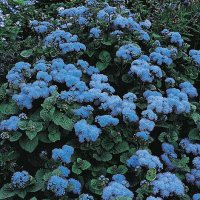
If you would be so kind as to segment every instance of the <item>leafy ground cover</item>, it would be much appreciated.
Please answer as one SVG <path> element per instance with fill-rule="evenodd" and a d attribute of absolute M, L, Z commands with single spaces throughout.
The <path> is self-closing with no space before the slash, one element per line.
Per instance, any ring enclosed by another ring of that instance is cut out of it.
<path fill-rule="evenodd" d="M 2 38 L 0 47 L 1 59 L 0 112 L 0 166 L 0 199 L 29 199 L 33 200 L 42 199 L 75 199 L 84 200 L 88 199 L 119 200 L 160 200 L 164 199 L 177 200 L 200 200 L 200 150 L 199 77 L 200 55 L 199 45 L 198 2 L 172 2 L 136 1 L 130 1 L 116 0 L 107 2 L 92 0 L 85 1 L 64 2 L 2 1 L 1 24 L 1 33 Z M 171 16 L 176 11 L 176 23 Z"/>

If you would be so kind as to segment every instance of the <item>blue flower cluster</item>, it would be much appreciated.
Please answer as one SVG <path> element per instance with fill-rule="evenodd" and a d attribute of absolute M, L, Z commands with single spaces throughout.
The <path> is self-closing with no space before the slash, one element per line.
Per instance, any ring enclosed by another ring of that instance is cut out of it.
<path fill-rule="evenodd" d="M 20 172 L 15 172 L 12 177 L 11 180 L 11 184 L 12 182 L 13 187 L 20 189 L 26 187 L 24 186 L 28 186 L 27 185 L 30 180 L 30 176 L 28 172 L 27 171 L 24 171 Z"/>
<path fill-rule="evenodd" d="M 184 190 L 184 186 L 180 179 L 174 174 L 173 174 L 169 172 L 164 172 L 166 173 L 161 173 L 157 174 L 157 178 L 151 184 L 153 187 L 153 193 L 155 194 L 159 194 L 164 198 L 172 196 L 183 196 L 185 192 Z"/>
<path fill-rule="evenodd" d="M 200 157 L 196 157 L 192 160 L 194 161 L 192 162 L 194 167 L 195 168 L 191 169 L 190 173 L 188 173 L 184 176 L 186 176 L 186 180 L 190 183 L 197 186 L 199 189 L 200 185 Z"/>
<path fill-rule="evenodd" d="M 120 198 L 133 198 L 134 196 L 133 192 L 128 189 L 127 186 L 128 185 L 126 179 L 125 181 L 125 177 L 120 175 L 116 175 L 114 176 L 113 177 L 113 181 L 110 182 L 103 190 L 102 199 L 105 200 L 110 200 Z M 124 184 L 125 183 L 127 184 Z"/>
<path fill-rule="evenodd" d="M 142 56 L 138 59 L 133 61 L 130 69 L 129 74 L 135 74 L 144 82 L 151 82 L 153 81 L 155 77 L 160 78 L 162 78 L 162 71 L 159 66 L 152 65 L 149 63 L 148 62 L 150 61 L 147 55 L 142 57 Z"/>
<path fill-rule="evenodd" d="M 80 7 L 74 7 L 67 9 L 61 10 L 59 13 L 60 16 L 65 18 L 65 20 L 66 18 L 68 23 L 75 23 L 73 22 L 80 24 L 78 25 L 84 26 L 88 24 L 88 20 L 87 18 L 89 13 L 88 12 L 89 9 L 87 7 L 83 6 L 78 6 Z"/>
<path fill-rule="evenodd" d="M 187 82 L 180 83 L 179 86 L 180 87 L 182 92 L 186 93 L 190 98 L 195 97 L 199 96 L 198 95 L 197 90 L 189 81 L 185 81 Z"/>
<path fill-rule="evenodd" d="M 136 135 L 136 137 L 143 139 L 143 140 L 148 141 L 149 137 L 149 132 L 140 131 L 142 132 L 138 132 L 134 135 Z"/>
<path fill-rule="evenodd" d="M 85 141 L 94 141 L 92 142 L 96 141 L 101 133 L 101 129 L 98 128 L 94 125 L 92 125 L 88 124 L 86 120 L 83 119 L 74 124 L 75 133 L 79 138 L 79 142 L 83 143 Z"/>
<path fill-rule="evenodd" d="M 150 59 L 159 65 L 166 64 L 167 66 L 171 65 L 173 61 L 172 58 L 177 52 L 177 49 L 175 48 L 170 49 L 161 47 L 157 47 L 154 52 L 153 51 L 150 55 Z"/>
<path fill-rule="evenodd" d="M 48 180 L 47 189 L 48 190 L 52 191 L 55 195 L 55 196 L 60 197 L 64 195 L 65 195 L 67 187 L 68 187 L 68 182 L 67 180 L 55 175 L 54 175 Z"/>
<path fill-rule="evenodd" d="M 94 110 L 92 106 L 88 105 L 87 106 L 83 106 L 77 109 L 74 109 L 73 112 L 76 116 L 80 116 L 82 118 L 88 118 L 91 114 L 93 110 Z"/>
<path fill-rule="evenodd" d="M 111 125 L 115 126 L 119 123 L 119 119 L 117 118 L 115 118 L 110 115 L 103 115 L 101 116 L 97 116 L 95 119 L 96 122 L 99 123 L 100 126 L 102 127 L 111 126 Z"/>
<path fill-rule="evenodd" d="M 193 195 L 192 200 L 200 200 L 200 193 L 197 193 Z"/>
<path fill-rule="evenodd" d="M 170 159 L 171 159 L 177 158 L 177 155 L 174 150 L 174 146 L 168 143 L 163 143 L 162 145 L 162 149 L 164 153 L 164 154 L 161 155 L 161 158 L 166 165 L 168 170 L 172 170 L 176 168 L 175 167 Z"/>
<path fill-rule="evenodd" d="M 189 55 L 191 56 L 193 60 L 197 65 L 198 66 L 200 66 L 200 50 L 195 50 L 193 49 L 189 51 Z"/>
<path fill-rule="evenodd" d="M 195 144 L 191 142 L 190 141 L 188 138 L 184 138 L 186 139 L 182 139 L 180 143 L 180 145 L 186 152 L 186 153 L 190 154 L 188 153 L 193 153 L 191 154 L 198 156 L 196 155 L 200 155 L 200 144 L 197 143 Z"/>
<path fill-rule="evenodd" d="M 0 131 L 16 131 L 18 129 L 18 125 L 20 121 L 20 118 L 16 116 L 11 116 L 9 119 L 1 121 L 0 124 Z"/>
<path fill-rule="evenodd" d="M 44 33 L 48 31 L 48 30 L 52 25 L 52 24 L 46 21 L 38 22 L 40 21 L 34 20 L 30 22 L 30 26 L 34 28 L 33 29 L 37 32 L 35 33 Z"/>
<path fill-rule="evenodd" d="M 175 44 L 179 46 L 180 48 L 182 46 L 184 41 L 183 40 L 179 32 L 170 32 L 166 35 L 169 37 L 170 37 L 170 42 L 173 44 Z"/>
<path fill-rule="evenodd" d="M 125 60 L 131 60 L 137 57 L 139 57 L 142 52 L 140 47 L 138 45 L 134 44 L 126 44 L 128 45 L 124 45 L 120 47 L 116 53 L 116 56 Z"/>
<path fill-rule="evenodd" d="M 146 200 L 161 200 L 163 199 L 159 197 L 155 197 L 151 196 L 149 198 L 148 196 Z"/>
<path fill-rule="evenodd" d="M 143 167 L 149 168 L 147 169 L 154 168 L 160 170 L 164 167 L 163 166 L 158 157 L 157 156 L 153 156 L 146 150 L 138 150 L 136 153 L 127 160 L 127 165 L 130 167 L 137 169 Z"/>
<path fill-rule="evenodd" d="M 101 30 L 97 27 L 93 27 L 95 28 L 90 29 L 90 37 L 99 38 L 101 33 Z"/>
<path fill-rule="evenodd" d="M 94 200 L 94 197 L 88 194 L 83 194 L 79 196 L 79 200 Z M 87 0 L 90 1 L 92 0 Z"/>
<path fill-rule="evenodd" d="M 63 30 L 57 30 L 50 33 L 50 34 L 45 37 L 44 42 L 46 46 L 58 46 L 62 52 L 63 53 L 75 52 L 84 51 L 86 50 L 86 46 L 78 41 L 78 37 L 77 35 L 73 35 L 70 33 Z"/>
<path fill-rule="evenodd" d="M 147 109 L 154 110 L 158 113 L 168 114 L 174 112 L 177 114 L 188 113 L 190 112 L 190 104 L 188 100 L 188 97 L 186 93 L 182 92 L 178 89 L 174 88 L 170 88 L 166 90 L 167 96 L 168 97 L 163 97 L 161 93 L 152 91 L 153 92 L 148 91 L 144 92 L 144 97 L 147 99 L 148 105 Z"/>
<path fill-rule="evenodd" d="M 52 150 L 52 159 L 56 161 L 61 161 L 68 164 L 69 163 L 71 162 L 71 157 L 74 153 L 74 148 L 68 145 L 65 145 L 61 148 L 63 149 L 60 149 L 56 148 Z"/>
<path fill-rule="evenodd" d="M 176 84 L 175 83 L 175 80 L 173 78 L 169 77 L 168 76 L 165 80 L 165 83 L 172 85 Z"/>

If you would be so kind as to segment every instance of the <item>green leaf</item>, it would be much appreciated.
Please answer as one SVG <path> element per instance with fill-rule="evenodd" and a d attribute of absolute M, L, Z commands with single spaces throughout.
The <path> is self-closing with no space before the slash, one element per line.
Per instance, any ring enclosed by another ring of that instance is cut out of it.
<path fill-rule="evenodd" d="M 71 118 L 70 118 L 65 114 L 61 112 L 57 111 L 56 111 L 53 118 L 53 122 L 57 125 L 59 125 L 66 130 L 71 131 L 73 128 L 73 124 L 74 124 Z"/>
<path fill-rule="evenodd" d="M 83 170 L 87 170 L 89 167 L 90 169 L 91 163 L 86 160 L 82 160 L 81 170 L 82 169 Z"/>
<path fill-rule="evenodd" d="M 27 191 L 25 190 L 17 190 L 16 193 L 18 196 L 19 197 L 23 199 L 24 199 L 27 193 Z"/>
<path fill-rule="evenodd" d="M 102 147 L 106 150 L 108 151 L 113 148 L 114 144 L 114 141 L 113 143 L 111 139 L 106 137 L 106 138 L 103 139 L 101 143 Z"/>
<path fill-rule="evenodd" d="M 115 174 L 124 174 L 128 171 L 127 167 L 123 165 L 118 165 L 120 166 L 113 165 L 115 166 L 112 166 L 107 169 L 107 173 L 114 175 Z"/>
<path fill-rule="evenodd" d="M 11 197 L 15 196 L 16 192 L 11 189 L 10 184 L 6 184 L 1 188 L 0 193 L 0 199 L 4 200 Z"/>
<path fill-rule="evenodd" d="M 122 81 L 126 83 L 132 83 L 133 81 L 132 75 L 131 77 L 129 74 L 125 74 L 123 75 L 122 76 Z"/>
<path fill-rule="evenodd" d="M 22 133 L 15 131 L 17 132 L 12 132 L 10 135 L 10 139 L 9 137 L 10 142 L 14 142 L 19 140 L 22 135 Z"/>
<path fill-rule="evenodd" d="M 97 62 L 96 65 L 97 68 L 101 71 L 105 70 L 108 66 L 110 64 L 108 63 Z"/>
<path fill-rule="evenodd" d="M 78 167 L 76 163 L 75 162 L 72 166 L 72 172 L 78 175 L 82 173 L 82 170 Z"/>
<path fill-rule="evenodd" d="M 122 153 L 129 150 L 129 147 L 128 142 L 124 141 L 122 142 L 121 142 L 115 145 L 115 150 L 117 150 L 113 153 L 117 154 Z"/>
<path fill-rule="evenodd" d="M 53 124 L 51 124 L 48 129 L 49 132 L 48 137 L 50 141 L 55 142 L 60 140 L 61 134 L 59 130 L 59 127 Z"/>
<path fill-rule="evenodd" d="M 101 195 L 103 190 L 104 185 L 103 184 L 102 185 L 100 181 L 96 179 L 92 179 L 89 184 L 89 187 L 90 191 L 98 195 Z"/>
<path fill-rule="evenodd" d="M 146 176 L 146 178 L 148 181 L 152 181 L 156 179 L 156 169 L 152 168 L 148 170 Z"/>
<path fill-rule="evenodd" d="M 29 49 L 30 50 L 24 50 L 19 54 L 23 57 L 26 58 L 30 57 L 33 53 L 33 50 Z"/>
<path fill-rule="evenodd" d="M 200 140 L 200 132 L 197 128 L 193 128 L 195 129 L 190 130 L 189 135 L 188 135 L 190 140 Z"/>
<path fill-rule="evenodd" d="M 93 154 L 93 158 L 94 158 L 98 161 L 108 162 L 109 161 L 112 159 L 112 154 L 111 154 L 108 152 L 104 152 L 100 155 L 96 154 Z"/>
<path fill-rule="evenodd" d="M 8 83 L 4 83 L 6 84 L 2 84 L 0 87 L 0 100 L 6 99 L 5 98 L 7 93 L 6 92 L 6 88 L 7 90 Z"/>
<path fill-rule="evenodd" d="M 105 63 L 109 63 L 111 60 L 112 59 L 110 53 L 109 52 L 104 50 L 105 51 L 101 51 L 100 55 L 99 53 L 99 58 L 101 61 L 101 62 Z"/>
<path fill-rule="evenodd" d="M 28 187 L 27 190 L 29 192 L 36 192 L 41 190 L 45 187 L 44 182 L 36 182 L 36 183 Z"/>
<path fill-rule="evenodd" d="M 40 113 L 41 118 L 45 121 L 51 121 L 53 117 L 55 111 L 55 107 L 52 107 L 50 110 L 44 109 L 41 110 Z"/>
<path fill-rule="evenodd" d="M 23 150 L 30 152 L 28 153 L 32 153 L 34 151 L 38 144 L 38 137 L 33 138 L 35 139 L 29 140 L 28 138 L 22 139 L 20 139 L 19 143 L 22 149 L 25 149 Z"/>

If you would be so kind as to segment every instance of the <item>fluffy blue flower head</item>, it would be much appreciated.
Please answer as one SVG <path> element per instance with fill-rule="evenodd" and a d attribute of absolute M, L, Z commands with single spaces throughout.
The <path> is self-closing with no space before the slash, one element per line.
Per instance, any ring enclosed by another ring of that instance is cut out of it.
<path fill-rule="evenodd" d="M 11 116 L 9 119 L 1 121 L 0 124 L 0 131 L 16 131 L 18 129 L 18 125 L 20 121 L 20 118 L 16 116 Z"/>
<path fill-rule="evenodd" d="M 145 167 L 149 169 L 152 168 L 158 169 L 159 170 L 163 168 L 163 166 L 158 157 L 157 156 L 153 156 L 146 150 L 138 150 L 136 153 L 127 160 L 127 165 L 130 167 L 138 169 L 137 168 Z"/>
<path fill-rule="evenodd" d="M 56 161 L 61 161 L 68 164 L 69 163 L 71 162 L 71 156 L 72 156 L 74 152 L 74 148 L 68 145 L 65 145 L 61 148 L 63 149 L 60 149 L 56 148 L 52 150 L 52 159 Z"/>
<path fill-rule="evenodd" d="M 67 187 L 68 187 L 68 182 L 67 180 L 55 175 L 53 176 L 49 179 L 49 180 L 47 184 L 47 190 L 53 191 L 52 192 L 56 195 L 54 196 L 60 197 L 64 195 L 65 195 Z"/>
<path fill-rule="evenodd" d="M 12 185 L 16 188 L 20 189 L 25 187 L 30 180 L 30 176 L 28 172 L 27 171 L 24 171 L 20 172 L 15 172 L 12 177 L 11 179 Z"/>
<path fill-rule="evenodd" d="M 151 183 L 153 187 L 153 193 L 155 194 L 159 194 L 164 198 L 166 198 L 172 196 L 183 196 L 185 192 L 184 190 L 184 186 L 180 179 L 175 175 L 169 172 L 167 172 L 163 173 L 157 174 L 157 178 Z"/>
<path fill-rule="evenodd" d="M 197 193 L 193 195 L 192 200 L 200 200 L 200 193 Z"/>
<path fill-rule="evenodd" d="M 96 122 L 99 123 L 100 126 L 102 127 L 111 126 L 111 125 L 115 126 L 119 123 L 119 119 L 117 118 L 115 118 L 110 115 L 103 115 L 101 116 L 97 116 L 95 119 Z"/>
<path fill-rule="evenodd" d="M 101 33 L 101 30 L 97 27 L 93 27 L 95 28 L 90 29 L 90 37 L 99 38 Z"/>
<path fill-rule="evenodd" d="M 131 191 L 123 185 L 117 182 L 113 181 L 114 182 L 110 182 L 108 186 L 103 189 L 102 199 L 105 200 L 110 200 L 112 199 L 125 197 L 129 198 L 133 198 L 134 196 L 133 192 Z"/>
<path fill-rule="evenodd" d="M 124 45 L 120 47 L 116 53 L 116 56 L 125 60 L 130 60 L 139 56 L 140 56 L 141 52 L 141 48 L 138 45 L 134 44 L 126 44 L 128 45 Z"/>
<path fill-rule="evenodd" d="M 86 120 L 83 119 L 79 121 L 74 125 L 75 133 L 79 138 L 79 142 L 83 143 L 85 141 L 93 141 L 93 142 L 97 140 L 97 139 L 101 133 L 101 129 L 98 128 L 94 125 L 92 125 L 88 124 Z"/>

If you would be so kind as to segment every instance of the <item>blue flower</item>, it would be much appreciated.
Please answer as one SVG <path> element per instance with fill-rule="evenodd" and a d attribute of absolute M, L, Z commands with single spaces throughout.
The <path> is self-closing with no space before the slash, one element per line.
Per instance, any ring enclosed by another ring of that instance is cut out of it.
<path fill-rule="evenodd" d="M 59 166 L 58 169 L 59 170 L 61 174 L 59 175 L 65 178 L 67 178 L 69 176 L 70 172 L 70 171 L 67 167 L 61 166 Z"/>
<path fill-rule="evenodd" d="M 141 49 L 138 45 L 134 44 L 126 44 L 128 45 L 124 45 L 120 47 L 116 53 L 116 56 L 125 60 L 130 60 L 136 57 L 140 56 L 141 52 L 142 53 Z"/>
<path fill-rule="evenodd" d="M 149 198 L 148 196 L 146 200 L 162 200 L 162 198 L 158 197 L 149 196 Z"/>
<path fill-rule="evenodd" d="M 133 192 L 131 191 L 123 185 L 117 182 L 113 181 L 114 182 L 110 182 L 108 186 L 103 189 L 102 199 L 105 200 L 111 200 L 113 199 L 125 197 L 129 198 L 133 198 L 134 196 Z"/>
<path fill-rule="evenodd" d="M 152 110 L 148 109 L 143 111 L 141 112 L 143 113 L 141 113 L 143 117 L 148 119 L 152 121 L 157 121 L 158 116 L 157 118 L 157 116 Z"/>
<path fill-rule="evenodd" d="M 135 135 L 139 138 L 144 139 L 142 140 L 148 141 L 149 137 L 149 133 L 147 132 L 141 131 L 143 132 L 137 132 Z"/>
<path fill-rule="evenodd" d="M 97 27 L 93 27 L 95 28 L 90 29 L 90 37 L 99 38 L 101 33 L 101 30 Z"/>
<path fill-rule="evenodd" d="M 0 131 L 17 131 L 19 122 L 20 122 L 20 118 L 16 116 L 11 116 L 9 119 L 1 121 L 0 124 Z"/>
<path fill-rule="evenodd" d="M 146 21 L 142 22 L 139 23 L 141 27 L 148 29 L 150 28 L 152 24 L 151 23 L 149 20 L 144 20 Z"/>
<path fill-rule="evenodd" d="M 68 145 L 65 145 L 61 148 L 63 149 L 60 149 L 56 148 L 52 150 L 52 159 L 56 161 L 61 161 L 68 164 L 69 163 L 71 162 L 71 156 L 72 156 L 74 152 L 74 148 Z"/>
<path fill-rule="evenodd" d="M 161 71 L 160 67 L 151 65 L 143 59 L 145 58 L 143 57 L 133 61 L 130 69 L 129 74 L 135 74 L 144 82 L 152 82 L 154 80 L 154 76 L 160 78 L 162 77 L 162 69 Z"/>
<path fill-rule="evenodd" d="M 177 158 L 177 155 L 174 150 L 174 146 L 168 143 L 162 143 L 162 149 L 164 152 L 166 154 L 173 158 Z"/>
<path fill-rule="evenodd" d="M 197 193 L 193 195 L 192 200 L 200 200 L 200 193 Z"/>
<path fill-rule="evenodd" d="M 76 116 L 79 116 L 83 118 L 88 118 L 92 112 L 94 110 L 92 106 L 88 105 L 89 106 L 82 106 L 82 107 L 78 109 L 74 109 L 73 112 Z"/>
<path fill-rule="evenodd" d="M 175 84 L 175 80 L 172 78 L 168 77 L 165 79 L 165 83 L 167 83 L 173 85 Z"/>
<path fill-rule="evenodd" d="M 139 168 L 144 167 L 149 168 L 147 169 L 154 168 L 160 170 L 164 167 L 163 166 L 158 157 L 157 156 L 153 156 L 146 150 L 138 150 L 136 153 L 127 160 L 127 164 L 129 167 L 136 168 L 136 169 Z"/>
<path fill-rule="evenodd" d="M 181 83 L 180 82 L 179 87 L 180 87 L 182 92 L 186 93 L 188 96 L 192 98 L 193 97 L 197 97 L 198 96 L 197 89 L 188 81 L 185 82 Z"/>
<path fill-rule="evenodd" d="M 55 175 L 53 175 L 49 180 L 47 184 L 47 190 L 53 191 L 52 192 L 56 195 L 54 196 L 60 197 L 65 195 L 66 190 L 68 186 L 68 180 L 67 180 Z"/>
<path fill-rule="evenodd" d="M 197 65 L 198 66 L 200 66 L 200 50 L 195 50 L 193 49 L 189 51 L 189 55 L 191 56 L 193 60 Z"/>
<path fill-rule="evenodd" d="M 196 143 L 197 144 L 191 143 L 189 139 L 185 138 L 186 139 L 182 139 L 180 143 L 180 145 L 188 154 L 191 153 L 194 155 L 200 155 L 200 144 Z"/>
<path fill-rule="evenodd" d="M 185 192 L 184 190 L 184 186 L 182 182 L 181 182 L 177 176 L 169 172 L 164 172 L 166 173 L 161 173 L 157 174 L 157 178 L 151 184 L 153 187 L 153 193 L 155 194 L 159 194 L 164 198 L 172 196 L 183 196 Z"/>
<path fill-rule="evenodd" d="M 168 34 L 169 38 L 170 36 L 170 42 L 173 44 L 177 44 L 180 48 L 183 44 L 183 40 L 180 34 L 181 33 L 175 32 L 171 32 L 169 33 Z"/>
<path fill-rule="evenodd" d="M 81 192 L 81 183 L 75 179 L 71 178 L 68 180 L 68 183 L 71 191 L 75 194 L 80 194 Z"/>
<path fill-rule="evenodd" d="M 20 189 L 25 187 L 30 180 L 30 176 L 28 172 L 27 171 L 24 171 L 20 172 L 15 172 L 12 177 L 11 179 L 12 185 L 16 188 Z"/>
<path fill-rule="evenodd" d="M 103 115 L 101 116 L 97 116 L 95 119 L 96 122 L 99 123 L 100 126 L 102 127 L 111 126 L 111 125 L 115 126 L 119 123 L 119 119 L 117 118 L 115 118 L 110 115 Z"/>
<path fill-rule="evenodd" d="M 101 133 L 101 129 L 98 128 L 94 125 L 92 125 L 88 124 L 86 120 L 83 119 L 74 124 L 75 133 L 79 138 L 79 142 L 83 143 L 84 141 L 88 141 L 88 142 L 92 141 L 92 142 L 96 141 Z"/>
<path fill-rule="evenodd" d="M 149 132 L 153 131 L 154 127 L 155 127 L 155 123 L 152 121 L 145 118 L 142 118 L 139 122 L 139 127 L 140 131 L 149 131 Z"/>

